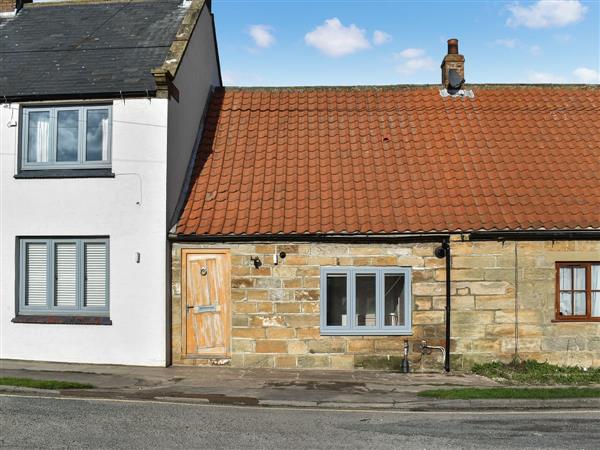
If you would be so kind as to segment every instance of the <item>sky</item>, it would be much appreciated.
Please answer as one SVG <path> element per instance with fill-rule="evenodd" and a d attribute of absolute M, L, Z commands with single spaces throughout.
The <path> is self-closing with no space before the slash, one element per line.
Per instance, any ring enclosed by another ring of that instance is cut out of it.
<path fill-rule="evenodd" d="M 600 0 L 489 1 L 485 0 L 461 1 L 440 0 L 434 1 L 395 0 L 383 1 L 237 0 L 212 0 L 224 84 L 235 86 L 291 86 L 417 84 L 440 83 L 440 64 L 447 51 L 447 38 L 459 38 L 459 52 L 465 56 L 465 80 L 470 83 L 600 83 Z"/>

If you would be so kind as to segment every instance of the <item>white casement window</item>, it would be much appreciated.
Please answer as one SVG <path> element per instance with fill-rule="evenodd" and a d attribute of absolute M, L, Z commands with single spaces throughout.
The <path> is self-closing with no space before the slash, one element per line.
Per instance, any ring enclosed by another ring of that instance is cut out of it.
<path fill-rule="evenodd" d="M 326 335 L 404 335 L 411 334 L 411 268 L 375 267 L 323 267 L 321 271 L 321 334 Z"/>
<path fill-rule="evenodd" d="M 111 161 L 112 106 L 108 105 L 91 105 L 87 106 L 39 107 L 23 107 L 23 114 L 21 138 L 21 169 L 30 170 L 87 168 L 110 168 Z"/>
<path fill-rule="evenodd" d="M 107 316 L 109 311 L 109 240 L 105 238 L 43 239 L 24 238 L 20 240 L 19 289 L 19 314 L 90 315 Z"/>

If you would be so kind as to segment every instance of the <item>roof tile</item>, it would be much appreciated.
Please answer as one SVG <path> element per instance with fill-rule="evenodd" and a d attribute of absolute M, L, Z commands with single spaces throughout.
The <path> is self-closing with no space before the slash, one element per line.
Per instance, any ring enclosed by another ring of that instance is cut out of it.
<path fill-rule="evenodd" d="M 177 227 L 178 234 L 215 235 L 241 234 L 402 233 L 486 230 L 569 229 L 600 229 L 600 89 L 594 87 L 474 86 L 475 99 L 442 98 L 436 87 L 217 89 L 213 95 L 188 198 Z"/>

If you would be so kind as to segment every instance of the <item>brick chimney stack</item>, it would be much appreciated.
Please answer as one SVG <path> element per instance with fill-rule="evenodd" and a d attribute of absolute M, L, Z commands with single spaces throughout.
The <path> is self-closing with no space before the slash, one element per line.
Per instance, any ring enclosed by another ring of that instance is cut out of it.
<path fill-rule="evenodd" d="M 458 39 L 448 39 L 448 54 L 445 56 L 441 65 L 442 73 L 442 84 L 447 90 L 449 87 L 450 77 L 449 73 L 451 69 L 454 69 L 460 78 L 460 79 L 464 81 L 464 63 L 465 59 L 463 55 L 459 54 L 458 47 Z"/>

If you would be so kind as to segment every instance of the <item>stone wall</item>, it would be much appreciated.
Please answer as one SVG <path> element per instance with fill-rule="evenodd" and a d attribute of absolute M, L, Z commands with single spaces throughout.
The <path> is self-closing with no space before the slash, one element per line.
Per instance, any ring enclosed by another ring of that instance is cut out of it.
<path fill-rule="evenodd" d="M 457 293 L 453 300 L 452 335 L 456 340 L 457 368 L 467 368 L 474 363 L 498 359 L 511 360 L 517 351 L 521 360 L 530 358 L 565 365 L 600 366 L 600 322 L 579 322 L 575 323 L 555 322 L 555 263 L 561 261 L 600 261 L 600 241 L 543 241 L 539 242 L 457 242 L 453 243 L 452 275 L 453 285 Z"/>
<path fill-rule="evenodd" d="M 438 244 L 404 244 L 245 243 L 241 244 L 173 244 L 172 335 L 173 364 L 206 364 L 206 359 L 181 359 L 180 342 L 181 311 L 180 258 L 181 248 L 227 248 L 231 250 L 232 272 L 232 341 L 231 366 L 239 367 L 316 368 L 351 369 L 355 367 L 393 369 L 399 367 L 405 338 L 410 341 L 412 368 L 418 370 L 421 362 L 417 344 L 424 338 L 432 345 L 444 345 L 445 327 L 445 260 L 436 258 L 433 253 Z M 500 359 L 509 361 L 515 354 L 515 344 L 522 359 L 530 357 L 565 364 L 600 365 L 600 323 L 554 323 L 554 261 L 583 260 L 600 260 L 600 242 L 519 242 L 516 254 L 515 243 L 463 242 L 457 239 L 452 244 L 452 337 L 453 369 L 467 368 L 475 362 Z M 412 311 L 413 331 L 412 336 L 321 336 L 319 328 L 320 266 L 403 266 L 412 268 Z M 426 370 L 440 367 L 442 358 L 435 354 L 424 357 L 423 366 Z M 273 265 L 271 256 L 284 250 L 288 255 L 279 265 Z M 260 256 L 264 266 L 255 269 L 251 256 Z"/>
<path fill-rule="evenodd" d="M 0 13 L 6 13 L 11 12 L 15 10 L 16 2 L 16 0 L 0 0 Z"/>

